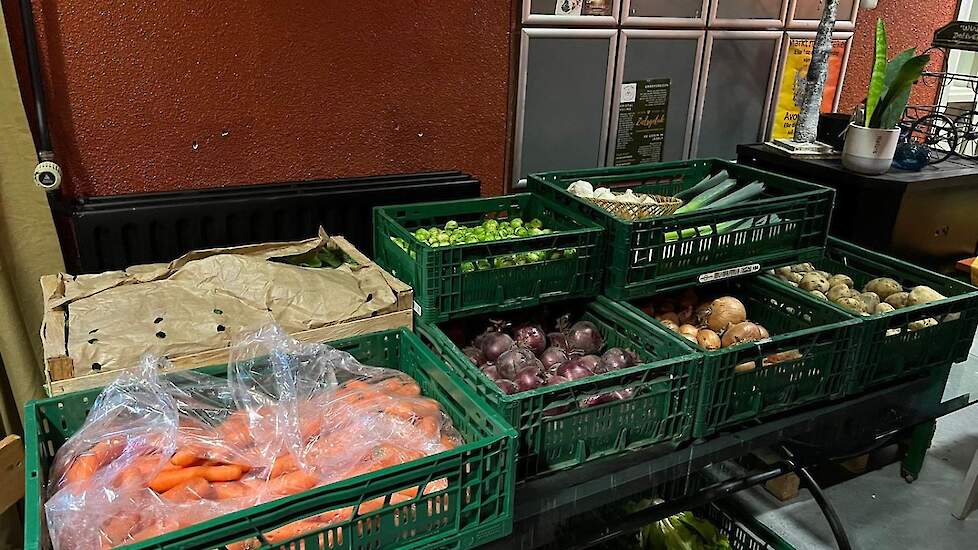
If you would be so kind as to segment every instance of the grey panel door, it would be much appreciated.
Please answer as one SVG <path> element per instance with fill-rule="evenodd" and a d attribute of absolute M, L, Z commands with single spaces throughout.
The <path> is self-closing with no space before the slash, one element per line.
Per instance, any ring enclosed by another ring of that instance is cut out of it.
<path fill-rule="evenodd" d="M 732 20 L 753 19 L 760 19 L 777 20 L 781 18 L 784 5 L 787 0 L 716 0 L 714 19 L 728 19 Z"/>
<path fill-rule="evenodd" d="M 760 142 L 766 134 L 765 124 L 774 74 L 774 67 L 780 48 L 780 33 L 729 33 L 726 37 L 721 34 L 708 41 L 709 58 L 705 61 L 704 73 L 704 89 L 701 93 L 702 108 L 700 121 L 696 131 L 697 141 L 695 156 L 706 157 L 735 158 L 737 144 Z"/>
<path fill-rule="evenodd" d="M 629 9 L 627 15 L 639 17 L 678 18 L 684 18 L 697 19 L 703 16 L 703 6 L 700 0 L 630 0 Z"/>
<path fill-rule="evenodd" d="M 794 20 L 820 20 L 825 4 L 825 0 L 797 0 L 794 16 Z M 837 11 L 837 20 L 842 21 L 851 20 L 855 0 L 840 0 Z"/>
<path fill-rule="evenodd" d="M 682 160 L 687 154 L 687 138 L 691 137 L 692 109 L 690 98 L 695 97 L 696 84 L 699 77 L 700 51 L 706 32 L 660 31 L 624 31 L 621 41 L 623 51 L 618 54 L 623 63 L 616 85 L 618 91 L 623 83 L 652 79 L 669 79 L 671 83 L 667 113 L 665 142 L 663 148 L 663 161 Z M 609 164 L 613 163 L 616 140 L 615 135 L 617 109 L 613 108 L 612 135 L 609 141 Z"/>
<path fill-rule="evenodd" d="M 617 31 L 556 31 L 548 29 L 524 29 L 523 63 L 526 67 L 522 84 L 522 121 L 518 121 L 517 134 L 519 156 L 515 167 L 517 181 L 530 173 L 552 170 L 595 167 L 602 165 L 606 148 L 612 67 L 614 50 L 613 41 Z M 581 33 L 592 33 L 583 37 Z"/>

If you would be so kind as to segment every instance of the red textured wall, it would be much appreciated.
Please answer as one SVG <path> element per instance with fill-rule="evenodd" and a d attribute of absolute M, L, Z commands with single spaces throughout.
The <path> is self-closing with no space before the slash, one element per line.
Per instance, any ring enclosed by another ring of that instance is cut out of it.
<path fill-rule="evenodd" d="M 507 170 L 513 2 L 461 2 L 298 0 L 288 1 L 248 0 L 200 2 L 33 0 L 45 65 L 54 147 L 67 175 L 67 191 L 77 196 L 100 195 L 458 168 L 482 179 L 484 193 L 500 193 Z"/>
<path fill-rule="evenodd" d="M 882 18 L 887 27 L 889 58 L 910 47 L 916 47 L 920 54 L 930 47 L 935 30 L 957 18 L 957 0 L 880 0 L 877 8 L 873 10 L 861 10 L 858 15 L 853 44 L 839 107 L 840 112 L 850 112 L 865 99 L 873 63 L 876 20 Z M 911 104 L 932 103 L 935 98 L 935 89 L 918 83 L 911 99 Z M 928 70 L 941 70 L 944 56 L 938 55 L 933 60 Z"/>

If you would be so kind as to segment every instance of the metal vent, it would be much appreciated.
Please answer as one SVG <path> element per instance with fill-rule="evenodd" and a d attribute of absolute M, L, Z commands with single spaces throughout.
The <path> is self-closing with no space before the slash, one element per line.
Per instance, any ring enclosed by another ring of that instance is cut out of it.
<path fill-rule="evenodd" d="M 312 237 L 320 224 L 331 234 L 343 235 L 367 255 L 372 253 L 372 210 L 374 206 L 478 197 L 480 192 L 480 181 L 462 172 L 434 172 L 429 173 L 262 185 L 192 191 L 87 198 L 56 207 L 55 211 L 68 270 L 74 273 L 92 273 L 125 268 L 131 265 L 169 261 L 190 250 L 262 242 L 296 240 Z"/>

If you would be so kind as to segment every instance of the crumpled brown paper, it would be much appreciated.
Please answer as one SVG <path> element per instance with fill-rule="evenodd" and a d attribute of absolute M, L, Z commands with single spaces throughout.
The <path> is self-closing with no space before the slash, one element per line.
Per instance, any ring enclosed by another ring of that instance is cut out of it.
<path fill-rule="evenodd" d="M 192 252 L 168 264 L 141 265 L 122 271 L 74 277 L 63 275 L 64 295 L 48 297 L 48 308 L 66 304 L 68 323 L 67 353 L 73 361 L 75 376 L 101 371 L 131 368 L 145 352 L 170 357 L 226 347 L 238 332 L 274 321 L 291 333 L 367 317 L 392 310 L 397 298 L 377 265 L 343 265 L 338 268 L 304 268 L 269 260 L 302 254 L 329 245 L 330 238 L 321 230 L 319 237 L 296 243 L 254 245 Z"/>

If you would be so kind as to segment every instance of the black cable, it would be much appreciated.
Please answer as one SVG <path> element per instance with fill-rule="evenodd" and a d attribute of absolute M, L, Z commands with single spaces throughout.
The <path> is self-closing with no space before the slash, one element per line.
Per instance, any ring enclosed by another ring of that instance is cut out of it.
<path fill-rule="evenodd" d="M 828 523 L 838 545 L 840 550 L 852 550 L 852 546 L 849 540 L 845 529 L 837 512 L 828 500 L 808 470 L 803 467 L 799 467 L 796 472 L 803 486 L 809 490 L 823 513 Z"/>
<path fill-rule="evenodd" d="M 39 151 L 39 158 L 46 155 L 40 153 L 50 153 L 52 149 L 45 108 L 43 79 L 36 35 L 31 0 L 20 0 L 21 18 L 32 91 L 35 105 L 35 114 L 38 133 Z M 49 160 L 44 157 L 40 160 Z"/>

